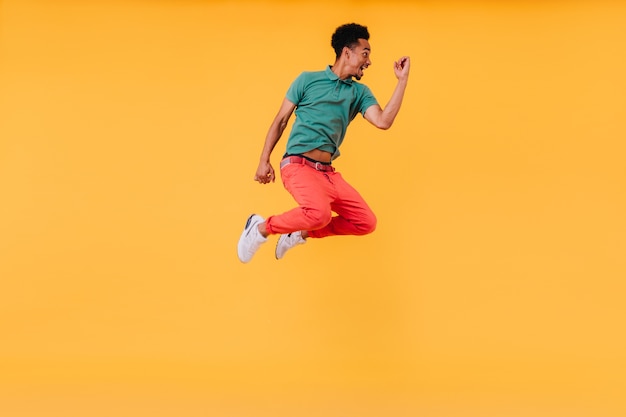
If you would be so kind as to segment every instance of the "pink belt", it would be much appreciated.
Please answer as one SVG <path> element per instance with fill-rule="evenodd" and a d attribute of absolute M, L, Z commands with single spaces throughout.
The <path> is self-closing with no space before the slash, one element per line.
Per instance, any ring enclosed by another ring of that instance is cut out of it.
<path fill-rule="evenodd" d="M 280 164 L 280 169 L 289 164 L 296 164 L 307 165 L 319 171 L 326 172 L 334 172 L 336 169 L 329 164 L 326 164 L 321 162 L 317 162 L 311 161 L 303 157 L 297 156 L 288 156 L 283 159 Z"/>

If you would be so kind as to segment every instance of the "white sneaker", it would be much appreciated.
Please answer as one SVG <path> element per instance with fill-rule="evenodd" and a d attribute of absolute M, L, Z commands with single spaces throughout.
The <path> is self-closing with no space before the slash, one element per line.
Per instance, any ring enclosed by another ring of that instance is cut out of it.
<path fill-rule="evenodd" d="M 279 239 L 276 247 L 275 252 L 276 259 L 280 259 L 284 257 L 285 253 L 290 249 L 297 245 L 306 243 L 306 240 L 302 236 L 301 231 L 298 231 L 287 234 L 282 234 Z"/>
<path fill-rule="evenodd" d="M 264 221 L 264 218 L 256 214 L 252 214 L 247 221 L 238 243 L 238 256 L 241 262 L 246 263 L 250 261 L 261 245 L 267 241 L 267 238 L 262 236 L 258 229 L 258 225 Z"/>

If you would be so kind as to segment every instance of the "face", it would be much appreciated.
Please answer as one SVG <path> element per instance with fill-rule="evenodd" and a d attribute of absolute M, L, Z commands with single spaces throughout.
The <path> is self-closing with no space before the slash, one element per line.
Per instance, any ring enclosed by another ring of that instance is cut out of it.
<path fill-rule="evenodd" d="M 352 67 L 352 75 L 358 80 L 360 80 L 364 74 L 364 70 L 371 64 L 370 57 L 371 50 L 370 45 L 368 41 L 364 39 L 358 39 L 359 43 L 352 48 L 353 49 L 346 48 L 348 52 L 350 66 Z"/>

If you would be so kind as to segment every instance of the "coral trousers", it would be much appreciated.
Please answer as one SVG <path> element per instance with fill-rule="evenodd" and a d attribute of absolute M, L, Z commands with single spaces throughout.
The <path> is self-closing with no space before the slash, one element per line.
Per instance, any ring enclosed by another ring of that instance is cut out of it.
<path fill-rule="evenodd" d="M 376 217 L 370 208 L 358 192 L 344 180 L 341 174 L 335 171 L 323 172 L 307 165 L 292 163 L 281 168 L 281 176 L 284 186 L 297 202 L 299 206 L 282 214 L 268 217 L 266 221 L 267 231 L 271 234 L 284 234 L 299 231 L 307 231 L 310 238 L 320 238 L 337 235 L 363 235 L 373 232 L 376 227 Z"/>

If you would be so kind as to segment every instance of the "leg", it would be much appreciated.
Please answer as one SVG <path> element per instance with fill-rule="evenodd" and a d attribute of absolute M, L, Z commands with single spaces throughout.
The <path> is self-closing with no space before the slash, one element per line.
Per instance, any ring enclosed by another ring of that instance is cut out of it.
<path fill-rule="evenodd" d="M 282 168 L 281 175 L 285 187 L 295 199 L 299 206 L 282 214 L 269 217 L 265 223 L 265 228 L 268 234 L 286 234 L 298 231 L 314 230 L 326 226 L 331 220 L 332 213 L 331 205 L 335 192 L 332 184 L 323 173 L 305 165 L 289 164 Z"/>
<path fill-rule="evenodd" d="M 314 238 L 320 238 L 337 235 L 363 235 L 371 233 L 375 230 L 377 222 L 376 216 L 359 193 L 349 184 L 344 180 L 340 173 L 329 173 L 329 178 L 333 185 L 336 191 L 336 197 L 331 204 L 331 209 L 338 215 L 333 217 L 327 225 L 321 229 L 308 231 L 308 236 Z"/>

